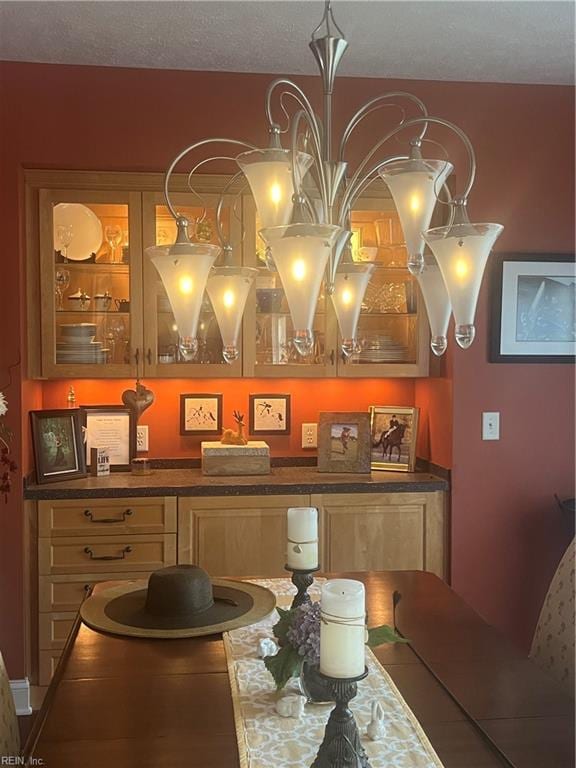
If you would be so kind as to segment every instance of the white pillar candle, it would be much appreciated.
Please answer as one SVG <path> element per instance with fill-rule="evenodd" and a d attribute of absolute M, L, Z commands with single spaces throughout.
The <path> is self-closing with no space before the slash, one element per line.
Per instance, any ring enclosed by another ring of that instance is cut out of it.
<path fill-rule="evenodd" d="M 288 540 L 287 551 L 287 565 L 296 570 L 312 570 L 318 568 L 318 512 L 316 508 L 307 508 L 289 508 L 287 514 L 287 536 Z"/>
<path fill-rule="evenodd" d="M 320 659 L 320 673 L 336 678 L 354 678 L 363 674 L 365 667 L 365 586 L 359 581 L 344 579 L 334 579 L 326 582 L 322 587 L 321 600 Z"/>

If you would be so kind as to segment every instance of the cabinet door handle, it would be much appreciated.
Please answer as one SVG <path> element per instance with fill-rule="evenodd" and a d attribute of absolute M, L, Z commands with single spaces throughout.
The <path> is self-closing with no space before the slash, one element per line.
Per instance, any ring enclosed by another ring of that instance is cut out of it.
<path fill-rule="evenodd" d="M 126 555 L 132 552 L 132 547 L 128 545 L 129 546 L 124 547 L 120 554 L 121 555 L 104 555 L 98 556 L 94 555 L 93 550 L 89 547 L 84 547 L 84 552 L 89 555 L 91 560 L 108 561 L 124 560 Z"/>
<path fill-rule="evenodd" d="M 150 366 L 152 363 L 152 350 L 149 348 L 148 347 L 146 358 L 147 356 L 147 361 Z"/>
<path fill-rule="evenodd" d="M 134 354 L 134 358 L 136 363 L 136 365 L 138 365 L 140 360 L 140 353 L 139 348 L 136 348 L 136 350 Z"/>
<path fill-rule="evenodd" d="M 330 353 L 330 359 L 331 365 L 334 365 L 335 361 L 335 353 L 333 349 L 332 349 Z"/>
<path fill-rule="evenodd" d="M 91 523 L 98 523 L 108 524 L 121 523 L 125 521 L 127 517 L 130 517 L 133 513 L 131 509 L 126 509 L 122 514 L 121 518 L 94 518 L 92 511 L 87 508 L 84 512 L 84 516 L 88 518 Z"/>

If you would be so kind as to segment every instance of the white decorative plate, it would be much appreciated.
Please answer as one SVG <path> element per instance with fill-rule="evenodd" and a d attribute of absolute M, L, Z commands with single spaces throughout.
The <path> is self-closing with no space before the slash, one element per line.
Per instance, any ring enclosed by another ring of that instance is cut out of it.
<path fill-rule="evenodd" d="M 57 251 L 62 250 L 57 238 L 57 227 L 61 225 L 72 226 L 73 236 L 67 250 L 67 258 L 72 261 L 82 261 L 88 259 L 100 249 L 103 240 L 102 225 L 100 221 L 93 211 L 84 205 L 73 203 L 60 203 L 54 207 L 53 220 L 54 249 Z"/>

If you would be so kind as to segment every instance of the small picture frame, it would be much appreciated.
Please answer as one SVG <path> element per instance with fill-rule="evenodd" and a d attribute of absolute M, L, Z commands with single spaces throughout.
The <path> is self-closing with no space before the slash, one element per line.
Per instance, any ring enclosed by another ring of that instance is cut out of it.
<path fill-rule="evenodd" d="M 111 471 L 129 471 L 132 459 L 136 456 L 137 448 L 137 428 L 133 411 L 122 405 L 81 405 L 80 410 L 82 417 L 82 438 L 84 443 L 87 469 L 91 471 L 91 448 L 105 448 L 108 452 Z"/>
<path fill-rule="evenodd" d="M 371 468 L 375 470 L 402 471 L 409 472 L 414 471 L 416 456 L 416 442 L 418 429 L 419 409 L 415 407 L 385 406 L 370 406 Z"/>
<path fill-rule="evenodd" d="M 180 432 L 181 436 L 206 435 L 221 436 L 222 429 L 223 395 L 211 393 L 180 394 Z"/>
<path fill-rule="evenodd" d="M 287 394 L 250 394 L 249 399 L 249 434 L 254 435 L 289 435 L 291 427 L 291 396 Z"/>
<path fill-rule="evenodd" d="M 494 254 L 492 266 L 491 303 L 492 307 L 490 361 L 496 363 L 574 363 L 576 352 L 576 270 L 573 254 L 550 255 L 546 254 Z"/>
<path fill-rule="evenodd" d="M 319 414 L 318 443 L 318 471 L 336 473 L 370 473 L 370 418 L 367 412 L 327 412 Z"/>
<path fill-rule="evenodd" d="M 56 409 L 52 410 L 30 411 L 30 417 L 37 483 L 41 484 L 85 477 L 86 471 L 84 447 L 82 441 L 82 433 L 81 414 L 79 409 Z"/>

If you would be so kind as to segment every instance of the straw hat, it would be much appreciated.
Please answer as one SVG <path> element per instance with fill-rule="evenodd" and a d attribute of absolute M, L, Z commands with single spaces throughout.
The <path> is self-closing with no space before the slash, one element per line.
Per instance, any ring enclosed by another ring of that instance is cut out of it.
<path fill-rule="evenodd" d="M 256 623 L 267 616 L 274 610 L 276 602 L 274 594 L 269 590 L 252 583 L 225 579 L 211 579 L 203 569 L 193 565 L 179 565 L 162 569 L 152 573 L 148 581 L 134 581 L 100 591 L 90 597 L 81 605 L 80 614 L 85 623 L 92 628 L 118 635 L 151 638 L 183 638 L 213 634 Z"/>

